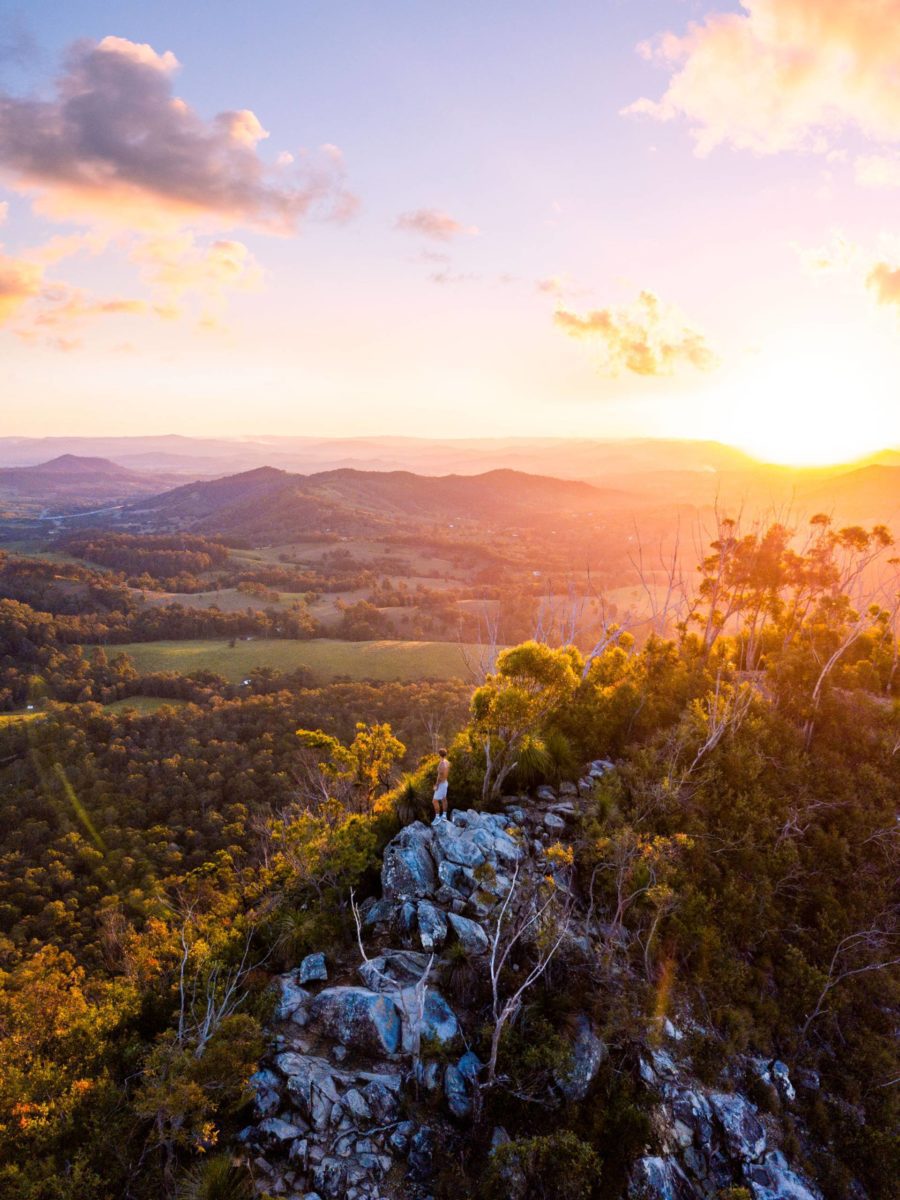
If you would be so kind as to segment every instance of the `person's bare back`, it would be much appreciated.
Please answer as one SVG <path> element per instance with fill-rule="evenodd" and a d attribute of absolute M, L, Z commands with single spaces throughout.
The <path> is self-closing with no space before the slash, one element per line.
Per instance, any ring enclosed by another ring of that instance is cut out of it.
<path fill-rule="evenodd" d="M 436 784 L 433 799 L 433 803 L 435 814 L 435 821 L 442 819 L 447 821 L 448 803 L 447 798 L 449 782 L 450 763 L 445 749 L 440 749 L 439 753 L 440 759 L 437 770 Z"/>

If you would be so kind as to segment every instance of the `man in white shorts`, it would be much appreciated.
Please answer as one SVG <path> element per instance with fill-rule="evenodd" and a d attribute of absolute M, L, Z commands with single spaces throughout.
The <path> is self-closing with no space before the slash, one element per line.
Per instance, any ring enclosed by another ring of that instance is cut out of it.
<path fill-rule="evenodd" d="M 446 749 L 439 749 L 440 760 L 438 764 L 436 786 L 434 791 L 433 800 L 435 815 L 435 821 L 442 820 L 447 821 L 448 804 L 447 799 L 449 774 L 450 766 Z"/>

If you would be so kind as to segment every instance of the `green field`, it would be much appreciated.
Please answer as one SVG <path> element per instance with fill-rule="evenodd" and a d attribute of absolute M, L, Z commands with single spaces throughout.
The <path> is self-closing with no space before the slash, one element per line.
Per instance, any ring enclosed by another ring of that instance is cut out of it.
<path fill-rule="evenodd" d="M 0 713 L 0 727 L 36 720 L 44 715 L 40 712 L 35 711 L 29 712 L 19 712 L 9 713 Z"/>
<path fill-rule="evenodd" d="M 184 706 L 187 701 L 177 698 L 167 699 L 163 698 L 146 696 L 134 696 L 116 701 L 104 706 L 106 712 L 117 713 L 131 709 L 135 710 L 140 714 L 151 714 L 157 712 L 161 707 L 168 706 L 178 708 Z"/>
<path fill-rule="evenodd" d="M 270 667 L 287 672 L 300 667 L 308 669 L 323 683 L 341 675 L 356 680 L 366 679 L 408 681 L 430 678 L 468 678 L 468 673 L 462 648 L 458 643 L 402 641 L 349 642 L 330 639 L 299 640 L 261 639 L 238 641 L 232 649 L 224 639 L 164 641 L 105 646 L 107 654 L 127 653 L 140 673 L 168 671 L 187 673 L 204 669 L 213 671 L 232 682 L 240 682 L 255 667 Z M 90 654 L 94 647 L 85 647 Z"/>

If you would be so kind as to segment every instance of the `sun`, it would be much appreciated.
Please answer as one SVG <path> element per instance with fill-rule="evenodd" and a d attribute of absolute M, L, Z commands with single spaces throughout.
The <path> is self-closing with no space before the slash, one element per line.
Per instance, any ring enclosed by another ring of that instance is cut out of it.
<path fill-rule="evenodd" d="M 724 382 L 716 397 L 717 436 L 762 460 L 792 466 L 820 466 L 849 462 L 880 449 L 896 440 L 891 419 L 898 405 L 890 397 L 900 392 L 900 373 L 897 362 L 885 353 L 883 345 L 856 343 L 852 351 L 829 343 L 827 335 L 819 335 L 813 343 L 774 345 Z"/>

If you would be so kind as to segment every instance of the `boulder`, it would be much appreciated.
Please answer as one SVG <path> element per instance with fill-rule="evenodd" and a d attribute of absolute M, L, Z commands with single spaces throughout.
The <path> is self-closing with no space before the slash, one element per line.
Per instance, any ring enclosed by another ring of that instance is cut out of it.
<path fill-rule="evenodd" d="M 468 955 L 479 955 L 487 952 L 489 947 L 489 940 L 482 926 L 470 919 L 451 912 L 446 915 L 448 923 L 456 938 Z"/>
<path fill-rule="evenodd" d="M 358 969 L 358 973 L 367 987 L 372 991 L 390 993 L 414 984 L 421 978 L 427 968 L 430 956 L 421 952 L 406 950 L 386 950 L 384 953 L 361 964 Z"/>
<path fill-rule="evenodd" d="M 449 861 L 471 869 L 479 866 L 485 861 L 485 855 L 474 839 L 466 833 L 460 833 L 454 826 L 443 823 L 438 828 L 439 832 L 436 836 L 436 851 L 440 857 Z"/>
<path fill-rule="evenodd" d="M 548 785 L 542 785 L 537 788 L 535 795 L 537 800 L 542 803 L 554 803 L 557 799 L 557 795 L 555 790 Z"/>
<path fill-rule="evenodd" d="M 293 1141 L 303 1136 L 305 1129 L 276 1117 L 268 1117 L 259 1123 L 258 1130 L 260 1137 L 265 1143 L 276 1144 Z"/>
<path fill-rule="evenodd" d="M 311 998 L 310 993 L 301 987 L 293 975 L 289 974 L 278 977 L 275 984 L 278 992 L 278 998 L 274 1015 L 276 1020 L 285 1021 L 294 1018 L 295 1014 L 300 1014 L 301 1020 L 297 1023 L 303 1023 L 303 1011 Z"/>
<path fill-rule="evenodd" d="M 561 835 L 565 830 L 566 824 L 565 820 L 554 812 L 549 812 L 544 816 L 543 823 L 544 827 L 553 835 Z"/>
<path fill-rule="evenodd" d="M 447 937 L 447 919 L 443 912 L 428 900 L 420 900 L 417 906 L 417 918 L 420 940 L 424 950 L 429 951 L 440 949 Z"/>
<path fill-rule="evenodd" d="M 745 1174 L 753 1192 L 754 1200 L 820 1200 L 820 1194 L 806 1181 L 790 1169 L 783 1155 L 777 1150 L 766 1155 L 764 1164 L 751 1164 L 746 1170 Z"/>
<path fill-rule="evenodd" d="M 412 1050 L 417 1039 L 434 1041 L 442 1045 L 450 1043 L 460 1034 L 459 1024 L 455 1014 L 441 994 L 432 987 L 426 991 L 420 1014 L 417 1010 L 418 1002 L 413 989 L 403 992 L 400 999 L 400 1008 L 403 1013 L 403 1047 L 408 1051 Z"/>
<path fill-rule="evenodd" d="M 422 1126 L 411 1136 L 407 1160 L 409 1167 L 409 1176 L 415 1182 L 426 1183 L 431 1176 L 433 1169 L 433 1159 L 435 1147 L 435 1139 L 433 1131 L 427 1126 Z"/>
<path fill-rule="evenodd" d="M 324 953 L 318 952 L 307 955 L 302 961 L 299 970 L 299 982 L 303 985 L 313 982 L 326 981 L 328 977 Z"/>
<path fill-rule="evenodd" d="M 248 1082 L 254 1093 L 254 1105 L 257 1112 L 263 1118 L 274 1114 L 280 1106 L 280 1095 L 281 1079 L 272 1070 L 262 1069 L 251 1075 Z"/>
<path fill-rule="evenodd" d="M 602 778 L 606 773 L 615 769 L 614 764 L 609 760 L 598 759 L 590 762 L 587 772 L 588 776 L 594 779 Z"/>
<path fill-rule="evenodd" d="M 571 1062 L 565 1074 L 557 1077 L 557 1086 L 568 1102 L 579 1102 L 585 1099 L 592 1084 L 607 1053 L 605 1044 L 596 1034 L 592 1023 L 588 1017 L 582 1014 L 577 1019 L 576 1035 L 571 1048 Z"/>
<path fill-rule="evenodd" d="M 636 1162 L 632 1171 L 628 1192 L 628 1196 L 637 1200 L 683 1200 L 698 1193 L 689 1189 L 686 1177 L 673 1160 L 659 1156 L 644 1156 Z"/>
<path fill-rule="evenodd" d="M 438 878 L 444 886 L 459 894 L 464 898 L 468 896 L 476 885 L 471 869 L 460 865 L 447 859 L 442 859 L 438 865 Z"/>
<path fill-rule="evenodd" d="M 472 1102 L 467 1081 L 457 1067 L 451 1064 L 447 1066 L 444 1075 L 444 1093 L 447 1105 L 452 1115 L 458 1119 L 463 1119 L 471 1115 L 472 1109 Z"/>
<path fill-rule="evenodd" d="M 709 1101 L 713 1111 L 722 1129 L 725 1142 L 730 1152 L 740 1160 L 748 1162 L 760 1158 L 766 1149 L 766 1137 L 764 1129 L 756 1114 L 756 1109 L 745 1097 L 736 1093 L 715 1092 L 710 1094 Z"/>
<path fill-rule="evenodd" d="M 396 1005 L 390 996 L 359 987 L 344 986 L 325 989 L 310 1004 L 310 1020 L 319 1031 L 354 1049 L 376 1053 L 395 1054 L 399 1048 L 401 1035 L 401 1021 Z"/>
<path fill-rule="evenodd" d="M 416 822 L 404 828 L 389 844 L 384 853 L 382 869 L 382 887 L 384 899 L 391 900 L 412 897 L 418 898 L 432 895 L 437 885 L 435 864 L 430 851 L 433 832 L 420 822 Z M 443 822 L 434 828 L 445 826 Z"/>

